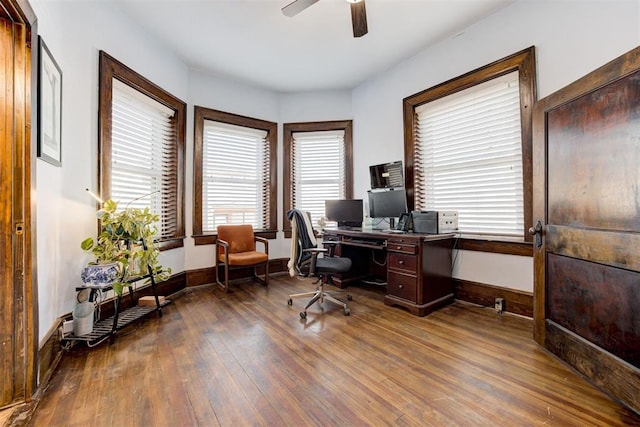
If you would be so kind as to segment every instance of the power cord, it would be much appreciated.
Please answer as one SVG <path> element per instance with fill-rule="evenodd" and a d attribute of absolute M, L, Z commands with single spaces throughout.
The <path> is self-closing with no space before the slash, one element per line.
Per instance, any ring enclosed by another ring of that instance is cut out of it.
<path fill-rule="evenodd" d="M 386 253 L 383 252 L 384 256 L 384 261 L 381 262 L 376 259 L 376 255 L 375 257 L 376 252 L 377 251 L 373 250 L 371 252 L 371 257 L 373 262 L 377 265 L 382 267 L 386 265 L 387 263 L 387 258 Z"/>
<path fill-rule="evenodd" d="M 459 252 L 459 249 L 457 249 L 458 243 L 461 237 L 461 233 L 457 232 L 454 238 L 454 242 L 452 248 L 452 254 L 455 250 L 455 254 L 453 258 L 451 268 L 451 272 L 453 273 Z"/>
<path fill-rule="evenodd" d="M 373 222 L 372 220 L 372 225 L 374 229 L 378 229 L 380 224 L 383 223 L 389 223 L 388 219 L 386 218 L 379 218 L 377 222 Z"/>

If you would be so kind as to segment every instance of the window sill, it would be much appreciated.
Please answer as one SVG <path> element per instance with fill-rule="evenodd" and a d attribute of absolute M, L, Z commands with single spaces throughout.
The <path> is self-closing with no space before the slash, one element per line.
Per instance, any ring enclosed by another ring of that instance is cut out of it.
<path fill-rule="evenodd" d="M 184 247 L 184 236 L 180 236 L 182 237 L 178 237 L 158 242 L 158 246 L 161 252 L 162 251 L 178 248 L 183 247 Z"/>
<path fill-rule="evenodd" d="M 523 241 L 516 238 L 503 236 L 485 236 L 460 234 L 456 249 L 514 255 L 533 257 L 533 249 L 532 242 Z"/>

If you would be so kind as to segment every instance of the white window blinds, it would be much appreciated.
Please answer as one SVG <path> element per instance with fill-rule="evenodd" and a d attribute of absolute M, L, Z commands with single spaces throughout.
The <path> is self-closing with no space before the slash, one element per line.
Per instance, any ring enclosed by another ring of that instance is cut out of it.
<path fill-rule="evenodd" d="M 459 214 L 459 227 L 462 232 L 523 237 L 524 221 L 522 155 L 519 86 L 518 72 L 514 72 L 415 108 L 417 119 L 415 161 L 415 193 L 416 208 L 422 210 L 457 210 Z"/>
<path fill-rule="evenodd" d="M 202 200 L 203 218 L 203 232 L 215 232 L 219 224 L 252 224 L 255 229 L 260 230 L 269 229 L 270 195 L 269 191 L 270 177 L 270 159 L 268 137 L 266 130 L 257 129 L 220 122 L 205 120 L 203 128 Z"/>
<path fill-rule="evenodd" d="M 292 178 L 292 207 L 310 212 L 313 224 L 317 224 L 319 219 L 325 215 L 325 200 L 332 199 L 344 199 L 346 192 L 346 170 L 344 130 L 330 130 L 332 131 L 296 132 L 292 134 L 291 162 Z"/>
<path fill-rule="evenodd" d="M 159 233 L 160 239 L 174 237 L 176 233 L 177 221 L 177 173 L 175 115 L 174 111 L 145 95 L 113 78 L 112 105 L 111 189 L 111 198 L 119 203 L 119 210 L 127 207 L 150 208 L 151 212 L 160 215 Z"/>

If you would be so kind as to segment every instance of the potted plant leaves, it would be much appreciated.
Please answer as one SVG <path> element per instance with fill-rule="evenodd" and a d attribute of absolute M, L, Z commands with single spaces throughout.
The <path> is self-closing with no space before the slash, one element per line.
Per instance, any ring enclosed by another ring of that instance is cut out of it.
<path fill-rule="evenodd" d="M 149 208 L 144 209 L 129 207 L 121 210 L 117 209 L 118 203 L 112 200 L 107 200 L 97 214 L 100 224 L 100 232 L 96 238 L 89 237 L 82 241 L 81 248 L 94 256 L 94 260 L 87 265 L 81 275 L 84 283 L 94 283 L 111 284 L 117 295 L 122 295 L 122 291 L 128 280 L 132 277 L 148 274 L 150 270 L 156 281 L 166 280 L 170 273 L 171 269 L 163 269 L 158 260 L 159 252 L 158 246 L 154 239 L 158 232 L 157 224 L 159 220 L 159 216 L 150 212 Z"/>

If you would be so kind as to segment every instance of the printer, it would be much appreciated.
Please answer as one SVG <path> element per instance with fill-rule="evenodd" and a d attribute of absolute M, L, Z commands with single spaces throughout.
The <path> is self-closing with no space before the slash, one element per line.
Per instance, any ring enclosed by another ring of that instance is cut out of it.
<path fill-rule="evenodd" d="M 411 213 L 413 226 L 413 232 L 417 233 L 434 234 L 442 234 L 456 232 L 458 229 L 458 211 L 412 211 Z"/>

